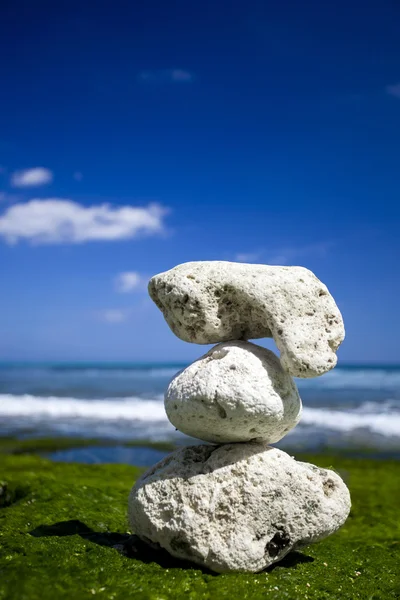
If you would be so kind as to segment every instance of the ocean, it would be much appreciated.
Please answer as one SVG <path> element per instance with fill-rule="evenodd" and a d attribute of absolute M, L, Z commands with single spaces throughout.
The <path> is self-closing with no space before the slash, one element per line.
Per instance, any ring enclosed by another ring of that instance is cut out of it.
<path fill-rule="evenodd" d="M 36 364 L 14 363 L 0 363 L 0 435 L 33 436 L 68 436 L 107 439 L 120 443 L 121 460 L 108 454 L 109 461 L 125 462 L 122 443 L 134 440 L 174 440 L 178 443 L 190 443 L 194 441 L 174 429 L 167 419 L 163 408 L 163 393 L 170 380 L 185 364 L 72 363 Z M 367 450 L 375 454 L 400 455 L 400 366 L 351 366 L 341 365 L 320 378 L 296 380 L 303 403 L 303 414 L 300 424 L 277 445 L 286 450 L 319 451 L 330 449 Z M 142 459 L 144 465 L 151 459 Z"/>

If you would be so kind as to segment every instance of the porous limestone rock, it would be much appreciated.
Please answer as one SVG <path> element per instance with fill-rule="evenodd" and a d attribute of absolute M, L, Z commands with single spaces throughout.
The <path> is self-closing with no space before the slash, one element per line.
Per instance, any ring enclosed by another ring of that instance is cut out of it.
<path fill-rule="evenodd" d="M 316 377 L 333 368 L 337 361 L 335 352 L 344 338 L 344 327 L 340 312 L 326 286 L 308 269 L 301 267 L 287 267 L 234 263 L 222 261 L 201 261 L 181 264 L 170 270 L 155 276 L 149 281 L 149 294 L 161 311 L 173 332 L 184 341 L 202 344 L 207 344 L 225 341 L 273 337 L 280 352 L 282 365 L 293 377 Z"/>
<path fill-rule="evenodd" d="M 277 442 L 298 423 L 301 413 L 301 402 L 296 386 L 288 373 L 284 371 L 277 356 L 271 351 L 249 342 L 236 341 L 218 344 L 203 356 L 179 373 L 170 383 L 165 394 L 165 407 L 168 418 L 177 429 L 191 436 L 210 442 L 243 442 L 254 440 L 272 443 Z"/>
<path fill-rule="evenodd" d="M 286 453 L 262 444 L 248 443 L 216 446 L 202 445 L 179 449 L 154 466 L 136 484 L 130 493 L 128 514 L 132 530 L 144 541 L 157 544 L 176 557 L 189 560 L 217 572 L 241 571 L 256 572 L 280 560 L 291 550 L 320 540 L 336 531 L 346 521 L 350 508 L 350 498 L 348 490 L 341 478 L 334 472 L 301 462 L 297 462 Z"/>

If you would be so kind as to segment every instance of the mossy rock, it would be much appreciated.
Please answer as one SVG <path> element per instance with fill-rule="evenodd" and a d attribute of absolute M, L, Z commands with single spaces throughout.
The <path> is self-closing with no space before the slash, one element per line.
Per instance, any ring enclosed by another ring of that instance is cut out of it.
<path fill-rule="evenodd" d="M 0 477 L 8 499 L 0 508 L 0 600 L 23 600 L 67 598 L 80 600 L 85 598 L 150 600 L 201 599 L 309 599 L 322 600 L 326 598 L 372 600 L 400 599 L 400 463 L 395 461 L 359 460 L 321 456 L 297 456 L 323 467 L 332 467 L 343 476 L 351 490 L 353 506 L 349 519 L 339 532 L 323 542 L 288 555 L 282 562 L 259 574 L 231 574 L 217 575 L 175 560 L 165 554 L 147 548 L 127 532 L 126 508 L 129 490 L 141 471 L 137 468 L 120 465 L 85 465 L 53 463 L 33 455 L 0 454 Z"/>

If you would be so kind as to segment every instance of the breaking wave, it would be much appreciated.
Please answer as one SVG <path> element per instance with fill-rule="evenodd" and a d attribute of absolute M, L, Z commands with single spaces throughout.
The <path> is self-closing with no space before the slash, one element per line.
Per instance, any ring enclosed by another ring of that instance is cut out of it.
<path fill-rule="evenodd" d="M 142 436 L 145 430 L 148 435 L 163 433 L 174 436 L 175 430 L 167 420 L 161 395 L 149 400 L 140 397 L 112 398 L 98 400 L 58 397 L 40 397 L 26 394 L 22 395 L 1 394 L 0 399 L 0 420 L 3 427 L 16 428 L 22 424 L 36 424 L 55 431 L 69 430 L 92 435 L 107 432 L 112 432 L 113 437 Z M 347 433 L 363 429 L 382 436 L 400 437 L 400 400 L 387 400 L 383 402 L 366 402 L 356 408 L 346 410 L 340 409 L 305 406 L 300 424 L 296 431 L 300 435 L 302 430 L 309 429 L 343 432 Z"/>

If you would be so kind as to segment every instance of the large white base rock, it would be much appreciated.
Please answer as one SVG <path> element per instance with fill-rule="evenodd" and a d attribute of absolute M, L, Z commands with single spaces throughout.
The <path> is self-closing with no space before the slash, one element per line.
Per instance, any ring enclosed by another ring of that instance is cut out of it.
<path fill-rule="evenodd" d="M 276 442 L 289 432 L 299 421 L 301 413 L 301 401 L 295 385 L 289 374 L 283 370 L 278 358 L 273 352 L 252 343 L 238 341 L 219 344 L 177 375 L 168 386 L 165 396 L 165 407 L 167 415 L 172 424 L 182 432 L 205 441 L 218 443 L 231 442 L 264 441 L 270 443 Z"/>
<path fill-rule="evenodd" d="M 181 264 L 170 270 L 155 276 L 149 281 L 149 294 L 160 309 L 173 332 L 185 341 L 201 344 L 210 344 L 225 341 L 273 337 L 280 352 L 282 366 L 294 377 L 316 377 L 333 368 L 337 361 L 335 352 L 344 338 L 344 327 L 340 312 L 326 286 L 308 269 L 301 267 L 287 267 L 234 263 L 222 261 L 200 261 Z"/>
<path fill-rule="evenodd" d="M 216 447 L 205 445 L 183 448 L 171 454 L 148 471 L 134 486 L 129 497 L 129 519 L 133 532 L 145 541 L 158 544 L 175 557 L 192 561 L 217 572 L 241 571 L 257 572 L 280 560 L 291 550 L 322 539 L 336 531 L 346 521 L 350 508 L 350 496 L 347 487 L 336 473 L 306 463 L 298 462 L 282 451 L 265 445 L 264 444 L 230 444 Z"/>

